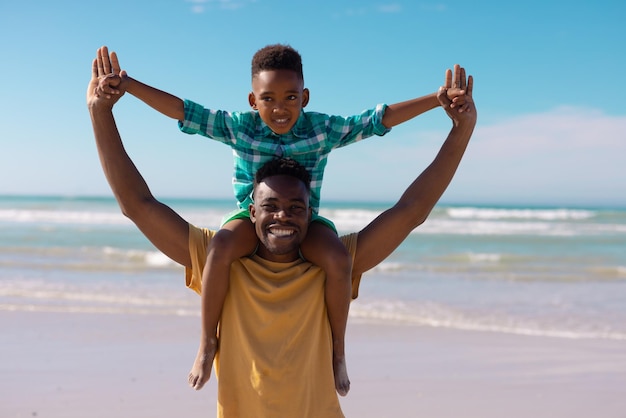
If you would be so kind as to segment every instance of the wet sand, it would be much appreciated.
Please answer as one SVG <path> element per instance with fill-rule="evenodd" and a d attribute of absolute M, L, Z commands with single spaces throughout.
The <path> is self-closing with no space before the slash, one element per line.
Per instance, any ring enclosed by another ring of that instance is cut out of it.
<path fill-rule="evenodd" d="M 351 320 L 348 327 L 347 357 L 352 389 L 347 398 L 340 398 L 346 417 L 409 417 L 526 418 L 585 417 L 626 418 L 626 341 L 567 339 L 379 324 L 366 324 Z M 198 393 L 187 386 L 186 377 L 196 352 L 199 320 L 195 317 L 105 314 L 20 312 L 0 312 L 0 416 L 61 418 L 80 417 L 214 417 L 216 410 L 216 383 L 214 378 Z"/>

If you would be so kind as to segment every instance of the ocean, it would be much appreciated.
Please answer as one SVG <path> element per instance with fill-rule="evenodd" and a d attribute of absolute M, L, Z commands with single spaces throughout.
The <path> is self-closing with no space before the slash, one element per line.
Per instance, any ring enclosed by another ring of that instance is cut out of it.
<path fill-rule="evenodd" d="M 350 321 L 382 322 L 402 326 L 442 327 L 480 332 L 507 333 L 562 338 L 626 340 L 626 209 L 458 205 L 438 205 L 424 224 L 415 230 L 388 259 L 363 277 L 359 297 L 351 306 Z M 199 317 L 200 298 L 184 286 L 184 269 L 158 252 L 121 213 L 114 199 L 109 197 L 0 196 L 0 313 L 9 311 L 167 315 Z M 335 221 L 340 233 L 358 231 L 390 204 L 347 202 L 326 202 L 321 214 Z M 166 199 L 166 203 L 195 225 L 217 228 L 223 215 L 233 209 L 232 200 Z"/>

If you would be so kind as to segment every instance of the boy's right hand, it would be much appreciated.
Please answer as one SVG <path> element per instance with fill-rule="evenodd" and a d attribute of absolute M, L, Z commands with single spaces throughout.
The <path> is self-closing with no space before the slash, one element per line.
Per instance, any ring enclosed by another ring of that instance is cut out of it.
<path fill-rule="evenodd" d="M 95 90 L 95 94 L 99 97 L 103 97 L 109 99 L 114 95 L 118 95 L 123 94 L 126 90 L 126 86 L 128 78 L 126 71 L 120 69 L 119 61 L 115 52 L 108 53 L 108 47 L 104 46 L 98 49 L 97 54 L 102 60 L 108 68 L 104 68 L 105 74 L 104 76 L 99 77 L 98 84 Z"/>

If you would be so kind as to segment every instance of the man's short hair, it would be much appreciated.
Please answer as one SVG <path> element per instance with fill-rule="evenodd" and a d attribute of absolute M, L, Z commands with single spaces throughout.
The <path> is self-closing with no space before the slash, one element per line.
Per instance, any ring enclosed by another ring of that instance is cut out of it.
<path fill-rule="evenodd" d="M 301 55 L 289 45 L 278 44 L 274 44 L 263 47 L 256 52 L 252 59 L 251 74 L 253 78 L 261 72 L 271 70 L 290 70 L 296 72 L 299 78 L 303 81 L 303 69 Z"/>
<path fill-rule="evenodd" d="M 265 178 L 277 175 L 284 175 L 293 177 L 303 182 L 306 187 L 307 191 L 310 191 L 311 176 L 307 169 L 296 161 L 290 158 L 284 158 L 274 158 L 263 165 L 255 174 L 255 187 L 262 182 Z"/>

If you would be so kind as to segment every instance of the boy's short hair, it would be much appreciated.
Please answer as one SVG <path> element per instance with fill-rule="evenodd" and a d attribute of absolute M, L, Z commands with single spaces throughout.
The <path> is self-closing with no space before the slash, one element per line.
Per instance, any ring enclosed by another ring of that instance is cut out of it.
<path fill-rule="evenodd" d="M 296 72 L 299 78 L 303 81 L 303 73 L 302 60 L 300 55 L 295 49 L 288 45 L 278 44 L 272 44 L 264 47 L 258 50 L 254 55 L 252 59 L 251 74 L 253 78 L 261 72 L 268 70 L 290 70 Z"/>
<path fill-rule="evenodd" d="M 260 168 L 257 171 L 255 175 L 255 187 L 262 182 L 265 178 L 277 175 L 284 175 L 293 177 L 301 181 L 306 187 L 307 191 L 310 191 L 311 176 L 307 169 L 296 161 L 290 158 L 279 157 L 271 160 L 266 163 Z"/>

